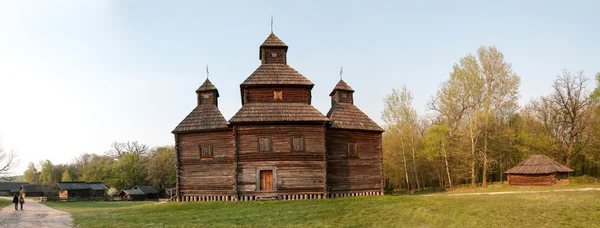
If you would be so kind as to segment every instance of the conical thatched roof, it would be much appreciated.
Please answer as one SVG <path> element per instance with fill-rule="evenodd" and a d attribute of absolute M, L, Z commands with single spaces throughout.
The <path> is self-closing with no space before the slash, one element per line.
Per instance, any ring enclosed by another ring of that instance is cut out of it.
<path fill-rule="evenodd" d="M 350 103 L 341 103 L 335 102 L 327 114 L 327 117 L 330 119 L 329 124 L 329 128 L 336 129 L 363 130 L 384 132 L 384 130 L 357 107 Z"/>
<path fill-rule="evenodd" d="M 210 80 L 207 78 L 203 84 L 196 90 L 197 93 L 207 91 L 217 91 L 216 87 L 212 84 Z"/>
<path fill-rule="evenodd" d="M 287 47 L 287 45 L 279 38 L 273 33 L 271 33 L 263 43 L 261 46 L 262 47 Z"/>
<path fill-rule="evenodd" d="M 547 174 L 559 172 L 573 172 L 573 170 L 543 155 L 532 155 L 514 167 L 510 169 L 505 172 L 507 174 Z"/>
<path fill-rule="evenodd" d="M 228 123 L 219 110 L 216 105 L 208 104 L 204 104 L 198 106 L 191 111 L 178 125 L 171 133 L 177 133 L 194 131 L 198 131 L 218 129 L 224 129 L 228 128 Z"/>
<path fill-rule="evenodd" d="M 339 90 L 344 91 L 354 92 L 354 91 L 345 81 L 341 80 L 336 84 L 336 85 L 330 94 L 331 97 L 334 93 L 334 92 Z"/>
<path fill-rule="evenodd" d="M 240 86 L 253 86 L 276 85 L 291 85 L 310 86 L 315 85 L 309 80 L 293 68 L 286 64 L 261 64 Z"/>

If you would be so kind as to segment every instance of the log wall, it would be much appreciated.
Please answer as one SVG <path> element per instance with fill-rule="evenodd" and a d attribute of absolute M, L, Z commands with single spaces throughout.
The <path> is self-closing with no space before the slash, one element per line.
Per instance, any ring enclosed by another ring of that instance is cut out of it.
<path fill-rule="evenodd" d="M 291 102 L 310 103 L 311 95 L 309 88 L 276 87 L 263 88 L 259 87 L 260 88 L 245 88 L 246 92 L 242 93 L 247 97 L 244 100 L 249 103 L 254 102 Z M 282 100 L 274 100 L 274 91 L 282 91 Z"/>
<path fill-rule="evenodd" d="M 328 129 L 326 133 L 327 144 L 327 184 L 329 194 L 346 196 L 350 193 L 375 192 L 383 193 L 382 178 L 382 162 L 381 132 L 358 131 L 344 130 Z M 348 156 L 348 143 L 356 143 L 357 153 L 357 157 Z"/>
<path fill-rule="evenodd" d="M 325 141 L 323 137 L 323 124 L 305 125 L 287 125 L 236 125 L 238 145 L 238 189 L 241 196 L 278 197 L 282 195 L 310 194 L 321 195 L 325 194 Z M 269 192 L 260 191 L 258 181 L 259 170 L 273 170 L 273 180 L 275 184 L 274 190 Z M 272 152 L 259 152 L 259 137 L 271 137 Z M 304 137 L 304 151 L 293 152 L 292 147 L 292 137 Z"/>
<path fill-rule="evenodd" d="M 234 147 L 232 130 L 223 130 L 221 131 L 191 133 L 179 134 L 180 142 L 180 182 L 178 188 L 180 197 L 195 196 L 210 196 L 214 195 L 227 196 L 235 196 L 234 181 L 235 172 L 234 165 Z M 198 146 L 199 144 L 203 145 L 210 144 L 213 146 L 213 159 L 202 159 Z"/>
<path fill-rule="evenodd" d="M 508 174 L 508 179 L 509 185 L 524 186 L 551 186 L 557 184 L 557 180 L 554 176 L 553 174 L 533 174 L 529 175 L 525 174 Z"/>

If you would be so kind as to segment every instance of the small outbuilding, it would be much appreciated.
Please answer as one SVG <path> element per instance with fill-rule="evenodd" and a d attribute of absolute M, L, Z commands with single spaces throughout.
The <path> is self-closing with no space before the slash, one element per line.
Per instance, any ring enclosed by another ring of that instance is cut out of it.
<path fill-rule="evenodd" d="M 20 192 L 24 194 L 25 197 L 37 197 L 44 196 L 44 191 L 42 187 L 42 186 L 35 184 L 25 184 L 21 186 Z"/>
<path fill-rule="evenodd" d="M 97 199 L 104 198 L 104 191 L 108 188 L 100 182 L 92 182 L 88 183 L 82 182 L 58 182 L 59 192 L 59 199 L 63 200 L 80 199 Z"/>
<path fill-rule="evenodd" d="M 544 155 L 532 155 L 514 167 L 506 171 L 505 173 L 508 179 L 509 185 L 520 186 L 553 186 L 559 184 L 569 184 L 568 173 L 575 171 L 559 163 Z"/>
<path fill-rule="evenodd" d="M 16 193 L 18 193 L 22 185 L 26 184 L 30 184 L 27 182 L 0 182 L 0 195 L 4 195 L 5 196 L 9 195 L 13 195 Z"/>
<path fill-rule="evenodd" d="M 139 190 L 145 194 L 146 198 L 147 199 L 158 200 L 159 198 L 159 191 L 155 188 L 152 186 L 146 186 L 138 185 L 133 188 Z"/>
<path fill-rule="evenodd" d="M 122 190 L 119 195 L 123 200 L 129 200 L 138 201 L 142 201 L 146 199 L 146 195 L 141 190 L 137 189 L 129 189 L 127 190 Z"/>

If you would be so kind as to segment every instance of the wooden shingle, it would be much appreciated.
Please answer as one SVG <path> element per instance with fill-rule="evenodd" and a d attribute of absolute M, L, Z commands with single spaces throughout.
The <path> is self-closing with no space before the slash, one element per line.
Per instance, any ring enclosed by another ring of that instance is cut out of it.
<path fill-rule="evenodd" d="M 304 103 L 295 103 L 273 102 L 267 102 L 265 103 L 248 103 L 243 106 L 230 120 L 231 123 L 253 122 L 313 122 L 317 121 L 324 122 L 328 120 L 326 117 L 311 105 Z"/>
<path fill-rule="evenodd" d="M 504 173 L 509 174 L 547 174 L 561 172 L 571 172 L 575 171 L 551 159 L 544 155 L 532 155 Z"/>

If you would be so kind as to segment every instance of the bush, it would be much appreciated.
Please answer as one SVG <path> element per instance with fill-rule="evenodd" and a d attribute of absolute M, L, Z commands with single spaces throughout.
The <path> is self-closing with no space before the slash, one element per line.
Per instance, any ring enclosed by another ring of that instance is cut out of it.
<path fill-rule="evenodd" d="M 587 175 L 582 175 L 584 176 L 570 177 L 569 176 L 570 182 L 571 183 L 598 183 L 598 179 Z"/>
<path fill-rule="evenodd" d="M 108 188 L 107 194 L 108 196 L 113 197 L 114 197 L 119 194 L 119 192 L 116 188 L 112 187 L 109 190 Z"/>

